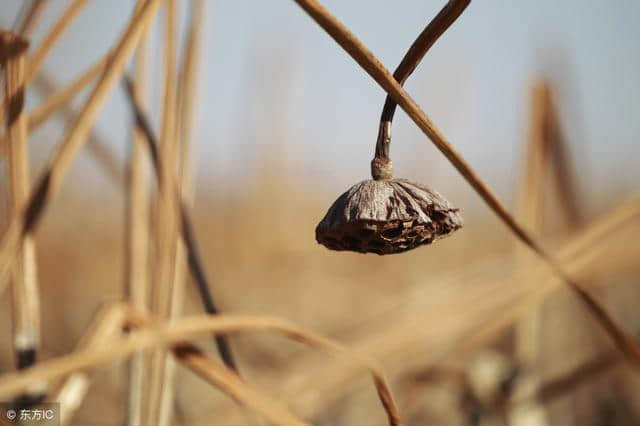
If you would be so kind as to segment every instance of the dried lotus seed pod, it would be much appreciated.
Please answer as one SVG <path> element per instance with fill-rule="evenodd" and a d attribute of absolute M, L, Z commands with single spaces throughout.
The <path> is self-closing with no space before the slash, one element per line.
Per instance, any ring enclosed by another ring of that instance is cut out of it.
<path fill-rule="evenodd" d="M 365 180 L 353 186 L 336 200 L 316 228 L 316 241 L 332 250 L 344 250 L 383 255 L 403 252 L 425 244 L 429 244 L 448 235 L 462 226 L 462 218 L 454 207 L 438 193 L 423 186 L 404 179 L 392 179 L 388 180 Z"/>

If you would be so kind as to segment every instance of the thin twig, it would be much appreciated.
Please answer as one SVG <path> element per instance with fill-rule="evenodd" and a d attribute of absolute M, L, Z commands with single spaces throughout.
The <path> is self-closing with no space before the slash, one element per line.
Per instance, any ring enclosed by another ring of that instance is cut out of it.
<path fill-rule="evenodd" d="M 496 214 L 524 244 L 528 246 L 553 270 L 555 275 L 565 282 L 588 308 L 630 362 L 640 367 L 640 350 L 631 336 L 615 322 L 605 309 L 568 274 L 557 259 L 553 256 L 517 222 L 498 198 L 447 139 L 389 72 L 361 42 L 340 22 L 315 0 L 295 0 L 361 67 L 390 95 L 443 154 Z"/>

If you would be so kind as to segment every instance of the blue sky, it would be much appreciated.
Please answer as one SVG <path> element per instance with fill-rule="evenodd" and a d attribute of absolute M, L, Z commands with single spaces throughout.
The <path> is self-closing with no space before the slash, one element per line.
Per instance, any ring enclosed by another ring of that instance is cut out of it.
<path fill-rule="evenodd" d="M 504 197 L 510 197 L 516 181 L 526 133 L 528 92 L 532 80 L 546 73 L 557 87 L 557 103 L 583 193 L 604 193 L 613 186 L 622 193 L 632 191 L 640 180 L 640 119 L 640 25 L 640 1 L 473 1 L 467 10 L 435 46 L 405 85 L 408 91 L 478 171 Z M 291 0 L 208 1 L 196 134 L 200 186 L 220 188 L 232 179 L 255 173 L 272 164 L 264 159 L 266 146 L 272 146 L 286 160 L 284 165 L 295 177 L 314 179 L 320 187 L 336 192 L 359 180 L 367 178 L 384 92 Z M 418 33 L 443 5 L 443 1 L 325 0 L 324 4 L 364 42 L 388 68 L 393 69 Z M 132 0 L 92 0 L 45 63 L 45 69 L 62 83 L 98 59 L 112 44 L 130 16 Z M 394 122 L 392 152 L 396 174 L 446 189 L 463 187 L 463 180 L 400 110 Z M 120 158 L 125 159 L 128 136 L 128 119 L 123 96 L 119 93 L 110 97 L 97 126 L 111 141 Z M 59 142 L 61 129 L 51 125 L 34 136 L 34 143 L 46 152 Z M 68 1 L 51 0 L 35 38 L 36 43 Z M 154 51 L 154 106 L 161 100 L 162 53 L 157 42 Z M 7 0 L 13 6 L 1 18 L 6 27 L 22 2 Z M 159 40 L 161 26 L 155 25 L 153 36 Z M 181 2 L 181 16 L 185 19 L 187 2 Z M 86 157 L 80 162 L 92 167 Z"/>

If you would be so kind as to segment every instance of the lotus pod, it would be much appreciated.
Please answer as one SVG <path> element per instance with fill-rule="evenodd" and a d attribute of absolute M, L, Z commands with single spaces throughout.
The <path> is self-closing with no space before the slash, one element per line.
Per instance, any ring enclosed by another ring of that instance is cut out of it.
<path fill-rule="evenodd" d="M 404 179 L 392 179 L 388 180 L 365 180 L 353 186 L 336 200 L 316 228 L 316 241 L 332 250 L 344 250 L 383 255 L 403 252 L 435 241 L 462 227 L 462 218 L 454 207 L 437 192 Z"/>

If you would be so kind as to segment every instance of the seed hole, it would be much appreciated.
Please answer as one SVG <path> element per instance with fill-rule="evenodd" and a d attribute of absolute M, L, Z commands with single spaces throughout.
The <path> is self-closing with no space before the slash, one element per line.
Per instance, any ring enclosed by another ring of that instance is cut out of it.
<path fill-rule="evenodd" d="M 438 222 L 442 222 L 446 220 L 447 216 L 447 215 L 439 211 L 434 211 L 436 210 L 432 211 L 430 216 L 432 220 Z"/>
<path fill-rule="evenodd" d="M 402 226 L 400 225 L 393 228 L 391 228 L 386 230 L 381 233 L 382 237 L 386 238 L 387 239 L 394 239 L 398 237 L 402 234 L 403 230 Z"/>

